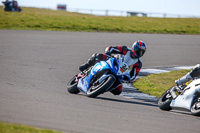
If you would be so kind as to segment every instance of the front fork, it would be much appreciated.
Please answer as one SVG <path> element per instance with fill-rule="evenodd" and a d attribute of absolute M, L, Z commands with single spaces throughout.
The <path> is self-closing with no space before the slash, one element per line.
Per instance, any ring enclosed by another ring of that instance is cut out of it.
<path fill-rule="evenodd" d="M 76 82 L 78 82 L 81 77 L 82 79 L 86 77 L 93 67 L 89 67 L 88 69 L 84 70 L 84 71 L 79 73 L 76 77 Z"/>
<path fill-rule="evenodd" d="M 173 99 L 174 99 L 184 91 L 184 88 L 188 85 L 184 85 L 180 86 L 175 86 L 171 88 L 173 89 L 169 90 L 169 92 L 171 95 Z"/>

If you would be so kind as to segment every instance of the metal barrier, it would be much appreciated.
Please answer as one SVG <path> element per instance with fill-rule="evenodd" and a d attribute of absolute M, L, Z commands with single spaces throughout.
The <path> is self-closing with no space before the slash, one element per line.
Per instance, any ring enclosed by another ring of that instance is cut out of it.
<path fill-rule="evenodd" d="M 149 13 L 133 11 L 128 11 L 112 10 L 106 10 L 90 9 L 82 9 L 78 8 L 76 9 L 72 8 L 68 8 L 67 11 L 72 12 L 84 13 L 87 14 L 99 16 L 121 16 L 125 17 L 129 16 L 148 17 L 153 17 L 174 18 L 200 18 L 200 16 L 188 15 L 179 14 L 175 14 L 159 13 L 149 12 Z"/>

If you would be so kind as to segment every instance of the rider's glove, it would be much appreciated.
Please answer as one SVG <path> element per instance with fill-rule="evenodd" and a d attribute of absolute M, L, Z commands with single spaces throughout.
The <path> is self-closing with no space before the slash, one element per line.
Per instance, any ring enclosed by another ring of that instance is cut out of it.
<path fill-rule="evenodd" d="M 107 50 L 105 54 L 109 56 L 111 56 L 111 53 L 108 51 Z"/>

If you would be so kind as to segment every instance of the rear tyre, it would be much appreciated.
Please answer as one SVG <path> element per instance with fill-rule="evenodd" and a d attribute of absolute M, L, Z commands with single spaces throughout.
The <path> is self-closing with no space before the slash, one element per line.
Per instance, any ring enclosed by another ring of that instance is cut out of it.
<path fill-rule="evenodd" d="M 192 105 L 191 110 L 192 115 L 199 116 L 200 116 L 200 97 L 198 101 L 198 99 L 196 100 L 195 101 Z"/>
<path fill-rule="evenodd" d="M 168 97 L 169 95 L 168 91 L 171 89 L 171 88 L 168 90 L 164 92 L 166 93 L 163 93 L 163 94 L 160 98 L 158 102 L 158 105 L 161 110 L 163 110 L 168 111 L 172 109 L 170 106 L 171 100 L 172 102 L 172 97 Z"/>
<path fill-rule="evenodd" d="M 78 88 L 77 87 L 76 76 L 74 76 L 69 82 L 67 85 L 68 92 L 72 94 L 76 94 L 80 92 Z"/>
<path fill-rule="evenodd" d="M 94 98 L 103 93 L 112 86 L 115 81 L 115 79 L 111 76 L 110 76 L 103 81 L 97 85 L 93 86 L 90 87 L 87 93 L 87 96 L 93 98 Z"/>

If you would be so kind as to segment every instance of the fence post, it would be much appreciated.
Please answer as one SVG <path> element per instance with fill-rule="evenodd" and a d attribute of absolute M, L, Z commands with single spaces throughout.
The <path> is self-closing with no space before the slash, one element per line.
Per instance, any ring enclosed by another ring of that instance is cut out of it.
<path fill-rule="evenodd" d="M 106 11 L 106 16 L 108 16 L 108 12 L 110 11 L 106 10 L 105 13 Z"/>

